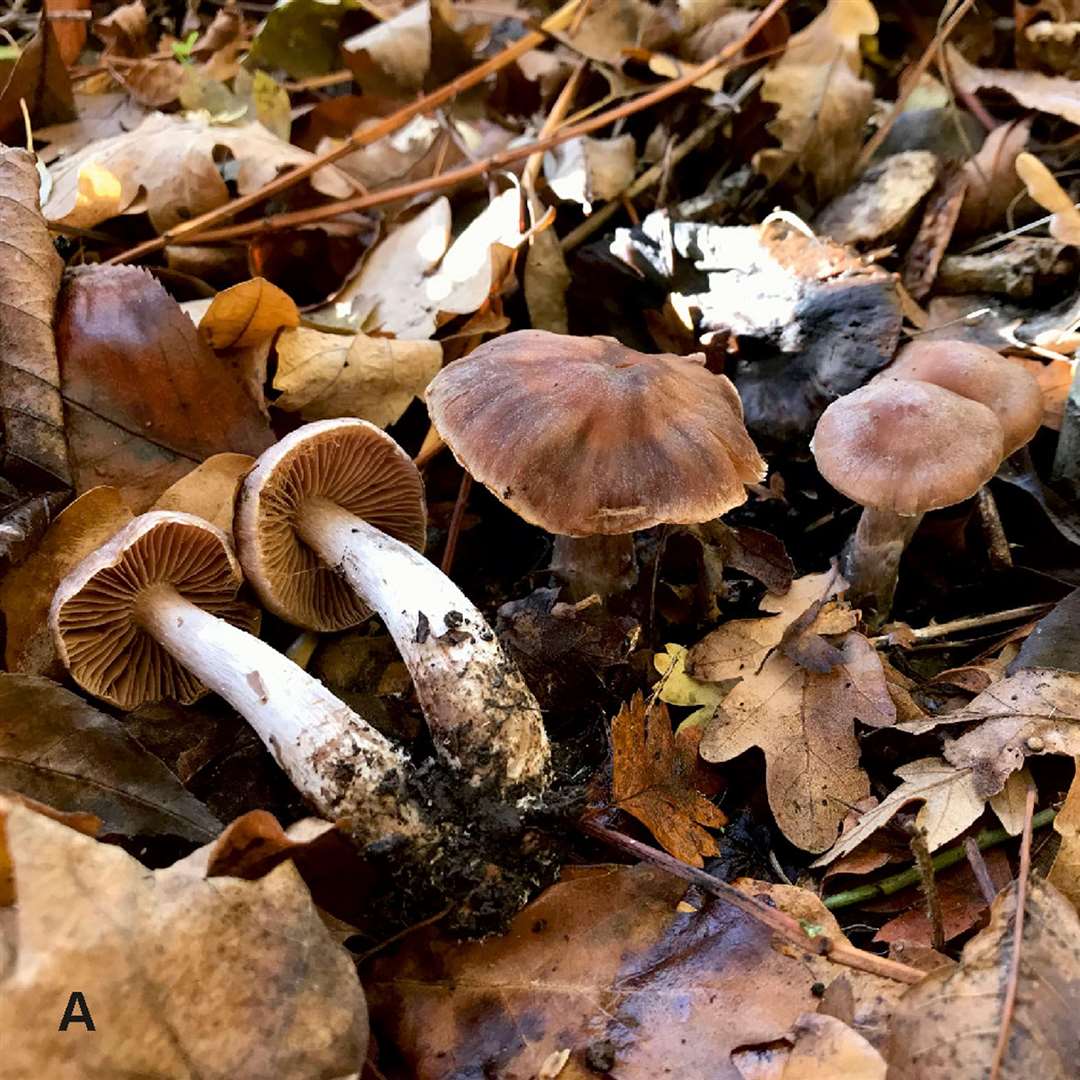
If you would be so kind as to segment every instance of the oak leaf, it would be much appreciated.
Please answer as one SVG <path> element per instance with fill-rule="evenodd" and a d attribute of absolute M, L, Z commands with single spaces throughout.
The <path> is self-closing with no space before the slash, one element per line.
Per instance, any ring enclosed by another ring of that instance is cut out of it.
<path fill-rule="evenodd" d="M 840 664 L 825 673 L 810 672 L 779 652 L 772 655 L 759 672 L 748 676 L 725 699 L 702 739 L 700 752 L 705 761 L 727 762 L 757 745 L 765 752 L 768 801 L 780 828 L 791 841 L 807 851 L 821 852 L 833 844 L 848 807 L 869 794 L 869 780 L 859 764 L 859 746 L 854 727 L 855 720 L 879 728 L 895 723 L 895 711 L 876 651 L 863 636 L 851 633 L 842 642 Z"/>

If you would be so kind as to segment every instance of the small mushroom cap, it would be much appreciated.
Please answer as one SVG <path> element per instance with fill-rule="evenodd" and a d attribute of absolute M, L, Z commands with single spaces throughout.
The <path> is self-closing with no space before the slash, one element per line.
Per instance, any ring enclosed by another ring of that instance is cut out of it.
<path fill-rule="evenodd" d="M 59 583 L 50 611 L 50 625 L 59 655 L 77 683 L 89 693 L 127 710 L 166 697 L 188 704 L 208 692 L 205 687 L 138 625 L 136 609 L 139 597 L 155 585 L 171 585 L 182 596 L 205 611 L 253 633 L 258 629 L 259 611 L 236 597 L 244 578 L 226 535 L 212 524 L 187 513 L 154 510 L 133 519 L 98 550 L 85 558 Z"/>
<path fill-rule="evenodd" d="M 909 517 L 959 502 L 971 496 L 993 476 L 1003 457 L 1003 430 L 990 408 L 931 383 L 899 379 L 873 380 L 870 384 L 831 403 L 819 420 L 811 446 L 821 475 L 836 489 L 860 505 Z"/>
<path fill-rule="evenodd" d="M 661 523 L 697 523 L 714 518 L 746 500 L 744 484 L 762 480 L 767 468 L 745 429 L 739 395 L 728 378 L 708 372 L 701 357 L 639 353 L 610 338 L 569 336 L 532 330 L 513 332 L 482 345 L 469 356 L 442 369 L 425 393 L 431 420 L 462 466 L 525 520 L 558 535 L 625 534 Z"/>
<path fill-rule="evenodd" d="M 363 420 L 345 418 L 310 423 L 296 430 L 261 455 L 241 488 L 234 527 L 238 553 L 245 572 L 267 610 L 291 623 L 316 631 L 338 631 L 363 621 L 371 614 L 345 581 L 301 539 L 296 526 L 306 500 L 324 497 L 398 540 L 422 552 L 426 538 L 426 511 L 422 481 L 413 461 L 387 433 Z"/>
<path fill-rule="evenodd" d="M 1037 433 L 1043 417 L 1043 396 L 1037 381 L 1023 366 L 982 345 L 956 340 L 914 341 L 903 348 L 892 365 L 880 376 L 920 380 L 940 386 L 984 405 L 993 411 L 1003 429 L 1005 457 L 1024 445 Z"/>

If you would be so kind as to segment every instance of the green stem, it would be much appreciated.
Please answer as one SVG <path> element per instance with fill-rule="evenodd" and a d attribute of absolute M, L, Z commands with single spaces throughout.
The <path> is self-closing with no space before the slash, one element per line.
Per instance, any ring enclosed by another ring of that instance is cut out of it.
<path fill-rule="evenodd" d="M 837 910 L 869 900 L 893 894 L 920 882 L 921 878 L 917 865 L 877 881 L 834 894 L 823 901 L 828 910 Z M 965 860 L 966 850 L 961 844 L 939 852 L 931 861 L 936 873 Z M 985 830 L 975 835 L 976 845 L 981 851 L 1015 838 L 1002 828 Z M 1054 820 L 1057 810 L 1052 807 L 1033 815 L 1032 830 L 1046 826 Z"/>

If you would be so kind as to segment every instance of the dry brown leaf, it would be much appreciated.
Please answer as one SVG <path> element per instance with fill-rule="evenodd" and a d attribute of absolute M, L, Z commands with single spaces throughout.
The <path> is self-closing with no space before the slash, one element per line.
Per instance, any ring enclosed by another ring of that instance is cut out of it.
<path fill-rule="evenodd" d="M 861 68 L 860 37 L 878 31 L 878 15 L 869 0 L 830 0 L 825 10 L 804 29 L 791 37 L 783 57 L 766 73 L 760 97 L 779 106 L 777 117 L 766 126 L 781 145 L 780 149 L 765 149 L 755 155 L 754 166 L 774 182 L 796 162 L 814 181 L 818 199 L 827 199 L 844 189 L 859 153 L 863 124 L 869 116 L 873 97 L 872 85 L 859 77 Z"/>
<path fill-rule="evenodd" d="M 627 49 L 643 44 L 649 24 L 656 16 L 655 10 L 642 0 L 598 0 L 587 7 L 583 16 L 576 17 L 569 30 L 553 33 L 553 37 L 564 42 L 576 53 L 617 69 L 625 62 Z"/>
<path fill-rule="evenodd" d="M 1060 431 L 1067 397 L 1074 377 L 1074 362 L 1065 359 L 1045 361 L 1013 358 L 1015 362 L 1020 363 L 1036 378 L 1042 391 L 1044 404 L 1043 425 L 1055 431 Z M 1037 341 L 1038 344 L 1053 348 L 1053 344 L 1043 341 Z"/>
<path fill-rule="evenodd" d="M 569 323 L 566 295 L 572 280 L 555 228 L 547 228 L 531 237 L 526 255 L 523 277 L 523 286 L 532 328 L 567 334 Z M 532 197 L 534 215 L 543 211 L 539 201 Z"/>
<path fill-rule="evenodd" d="M 945 48 L 950 72 L 957 88 L 969 93 L 988 88 L 1004 91 L 1025 107 L 1059 116 L 1075 124 L 1080 124 L 1080 82 L 1062 77 L 1049 76 L 1033 71 L 1016 71 L 978 68 L 968 62 L 959 51 L 949 44 Z"/>
<path fill-rule="evenodd" d="M 421 1080 L 468 1076 L 478 1069 L 502 1080 L 532 1080 L 553 1052 L 571 1051 L 558 1080 L 590 1080 L 605 1073 L 621 1080 L 654 1080 L 662 1076 L 743 1080 L 730 1055 L 736 1047 L 781 1039 L 799 1016 L 817 1007 L 811 991 L 814 981 L 832 982 L 840 970 L 822 957 L 774 949 L 770 932 L 735 909 L 709 900 L 697 910 L 677 907 L 686 887 L 653 868 L 619 866 L 580 869 L 544 893 L 517 917 L 506 934 L 480 943 L 454 944 L 427 927 L 377 957 L 364 972 L 373 1018 L 406 1075 Z M 843 934 L 816 896 L 792 887 L 742 880 L 744 890 L 837 938 Z M 855 974 L 856 1030 L 878 1040 L 883 1011 L 900 985 Z"/>
<path fill-rule="evenodd" d="M 403 11 L 345 40 L 341 45 L 345 59 L 358 83 L 368 92 L 418 91 L 422 86 L 432 62 L 432 13 L 430 0 L 421 0 Z"/>
<path fill-rule="evenodd" d="M 76 62 L 86 42 L 87 36 L 87 21 L 62 17 L 53 22 L 53 29 L 55 33 L 61 59 L 65 65 L 70 66 Z M 45 0 L 44 9 L 49 15 L 56 14 L 89 11 L 91 7 L 91 0 Z"/>
<path fill-rule="evenodd" d="M 65 438 L 59 372 L 53 335 L 53 314 L 63 266 L 38 207 L 39 175 L 32 156 L 25 151 L 0 147 L 0 232 L 5 242 L 5 255 L 0 260 L 0 444 L 3 448 L 0 460 L 0 472 L 11 479 L 39 485 L 43 477 L 33 475 L 39 469 L 56 481 L 48 486 L 65 486 L 71 481 Z"/>
<path fill-rule="evenodd" d="M 39 676 L 0 673 L 0 788 L 13 790 L 67 812 L 89 812 L 102 820 L 104 833 L 131 838 L 155 836 L 205 843 L 220 831 L 220 823 L 156 757 L 134 740 L 117 720 L 99 711 L 54 682 Z"/>
<path fill-rule="evenodd" d="M 366 1052 L 368 1028 L 363 994 L 349 956 L 334 943 L 294 868 L 287 862 L 255 882 L 219 877 L 209 881 L 187 861 L 151 872 L 118 847 L 100 843 L 8 800 L 0 804 L 5 823 L 6 849 L 14 868 L 19 903 L 12 911 L 11 962 L 0 978 L 0 1026 L 6 1033 L 0 1077 L 75 1080 L 89 1076 L 358 1077 Z M 95 1027 L 93 1035 L 76 1026 L 64 1038 L 56 1029 L 74 989 L 81 991 Z"/>
<path fill-rule="evenodd" d="M 228 188 L 217 167 L 215 153 L 222 146 L 237 160 L 236 186 L 240 194 L 248 194 L 274 179 L 282 169 L 309 163 L 314 156 L 277 138 L 257 121 L 234 126 L 214 125 L 198 115 L 182 116 L 152 113 L 134 130 L 95 142 L 50 167 L 54 187 L 43 212 L 49 221 L 87 228 L 125 212 L 147 211 L 156 230 L 162 232 L 185 220 L 224 204 L 229 198 Z M 313 189 L 335 199 L 354 194 L 354 185 L 342 171 L 326 165 L 309 178 Z"/>
<path fill-rule="evenodd" d="M 349 336 L 325 333 L 303 327 L 284 331 L 276 341 L 277 367 L 273 385 L 281 394 L 273 404 L 286 412 L 298 412 L 305 421 L 347 416 L 358 417 L 384 428 L 398 419 L 416 397 L 420 397 L 442 364 L 442 347 L 438 342 L 398 340 L 364 335 Z"/>
<path fill-rule="evenodd" d="M 1028 195 L 1038 204 L 1051 213 L 1050 230 L 1051 235 L 1064 243 L 1080 245 L 1080 212 L 1048 168 L 1035 156 L 1027 152 L 1019 154 L 1015 162 L 1015 170 L 1027 189 Z"/>
<path fill-rule="evenodd" d="M 695 866 L 703 867 L 703 856 L 715 856 L 719 850 L 713 837 L 702 827 L 719 828 L 726 824 L 727 816 L 692 788 L 692 776 L 682 770 L 683 762 L 677 754 L 671 722 L 666 705 L 662 701 L 647 706 L 640 691 L 622 707 L 611 723 L 613 766 L 612 792 L 614 805 L 635 817 L 647 827 L 664 849 L 681 860 Z"/>
<path fill-rule="evenodd" d="M 813 1012 L 802 1015 L 784 1037 L 783 1044 L 760 1048 L 748 1047 L 735 1052 L 733 1059 L 745 1080 L 855 1080 L 885 1080 L 886 1064 L 880 1053 L 868 1041 L 845 1022 L 831 1015 Z"/>
<path fill-rule="evenodd" d="M 394 182 L 419 179 L 424 175 L 430 175 L 436 163 L 434 150 L 437 138 L 443 130 L 437 121 L 428 116 L 417 116 L 400 129 L 339 159 L 338 167 L 367 188 L 373 188 Z M 316 153 L 324 153 L 340 145 L 341 139 L 322 138 L 315 146 Z M 373 118 L 358 125 L 358 131 L 381 122 Z"/>
<path fill-rule="evenodd" d="M 183 512 L 195 515 L 215 525 L 228 535 L 232 532 L 235 499 L 241 482 L 254 465 L 255 459 L 248 454 L 222 453 L 210 457 L 171 485 L 155 502 L 152 509 Z"/>
<path fill-rule="evenodd" d="M 606 139 L 598 139 L 587 136 L 567 141 L 544 155 L 543 168 L 550 189 L 558 198 L 579 203 L 585 214 L 591 213 L 594 201 L 605 201 L 617 197 L 632 183 L 636 171 L 637 156 L 634 136 L 628 134 Z"/>
<path fill-rule="evenodd" d="M 965 195 L 955 229 L 960 234 L 980 233 L 992 228 L 1002 220 L 1009 205 L 1022 188 L 1015 171 L 1016 158 L 1026 146 L 1031 126 L 1029 118 L 1006 124 L 1002 124 L 989 133 L 982 147 L 964 166 L 962 172 L 965 182 Z"/>
<path fill-rule="evenodd" d="M 808 851 L 821 852 L 834 843 L 848 807 L 869 794 L 869 780 L 859 764 L 859 747 L 854 728 L 855 719 L 877 728 L 895 723 L 895 712 L 876 651 L 862 635 L 849 634 L 841 646 L 842 662 L 826 673 L 812 673 L 776 652 L 757 673 L 746 676 L 724 701 L 702 739 L 700 752 L 705 761 L 726 762 L 757 745 L 765 752 L 768 800 L 779 827 L 794 844 Z"/>
<path fill-rule="evenodd" d="M 904 995 L 895 1012 L 888 1056 L 890 1080 L 982 1080 L 989 1076 L 1004 1016 L 1009 969 L 1014 955 L 1017 888 L 1015 881 L 993 903 L 990 924 L 965 946 L 959 967 L 933 972 Z M 1080 1006 L 1080 919 L 1071 904 L 1052 886 L 1036 876 L 1029 880 L 1019 964 L 1019 982 L 1006 1046 L 997 1077 L 1001 1080 L 1071 1080 L 1076 1074 L 1076 1064 L 1080 1057 L 1080 1029 L 1075 1019 Z"/>
<path fill-rule="evenodd" d="M 846 585 L 832 570 L 821 574 L 807 575 L 792 582 L 789 591 L 782 596 L 767 594 L 758 605 L 761 611 L 771 613 L 768 618 L 731 620 L 710 633 L 689 651 L 687 665 L 689 672 L 696 678 L 711 682 L 721 682 L 758 672 L 772 650 L 778 646 L 789 627 L 814 604 L 834 595 Z"/>
<path fill-rule="evenodd" d="M 5 662 L 9 671 L 59 676 L 63 673 L 48 624 L 48 612 L 56 589 L 63 577 L 84 557 L 99 547 L 132 518 L 116 488 L 102 486 L 89 490 L 64 509 L 26 560 L 0 577 L 0 606 L 6 627 Z"/>
<path fill-rule="evenodd" d="M 150 22 L 143 0 L 131 0 L 117 6 L 94 24 L 94 33 L 106 44 L 104 55 L 131 58 L 143 57 L 150 52 L 149 36 Z"/>
<path fill-rule="evenodd" d="M 7 141 L 16 145 L 25 143 L 25 130 L 21 102 L 25 103 L 33 124 L 43 125 L 69 121 L 76 117 L 69 76 L 61 55 L 52 20 L 42 17 L 37 33 L 22 48 L 0 92 L 0 142 Z"/>
<path fill-rule="evenodd" d="M 1076 771 L 1066 798 L 1054 820 L 1054 829 L 1062 839 L 1048 876 L 1048 881 L 1058 889 L 1080 910 L 1080 758 L 1075 758 Z"/>
<path fill-rule="evenodd" d="M 261 277 L 255 277 L 224 290 L 214 297 L 198 325 L 200 335 L 216 350 L 257 346 L 273 337 L 278 330 L 284 327 L 297 327 L 300 322 L 300 313 L 292 299 L 277 286 Z"/>
<path fill-rule="evenodd" d="M 74 101 L 78 116 L 76 120 L 51 125 L 35 130 L 35 139 L 46 144 L 37 156 L 47 165 L 60 156 L 73 154 L 92 142 L 132 130 L 145 118 L 146 111 L 131 101 L 130 96 L 124 92 L 114 91 L 100 94 L 74 93 Z"/>
<path fill-rule="evenodd" d="M 61 291 L 57 321 L 57 336 L 70 451 L 78 492 L 104 483 L 116 486 L 134 512 L 144 511 L 166 488 L 207 457 L 227 450 L 257 455 L 273 442 L 268 422 L 241 379 L 200 338 L 192 322 L 152 276 L 139 268 L 119 266 L 86 269 L 69 276 Z"/>

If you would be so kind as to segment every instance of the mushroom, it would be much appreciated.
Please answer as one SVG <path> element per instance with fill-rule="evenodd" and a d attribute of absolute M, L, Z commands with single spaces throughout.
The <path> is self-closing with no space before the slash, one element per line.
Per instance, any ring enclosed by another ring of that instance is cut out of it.
<path fill-rule="evenodd" d="M 596 588 L 625 576 L 625 559 L 632 550 L 631 532 L 661 524 L 696 524 L 713 519 L 746 500 L 744 484 L 762 481 L 767 468 L 745 429 L 739 395 L 728 378 L 707 371 L 703 355 L 642 354 L 606 337 L 579 337 L 529 330 L 510 333 L 481 345 L 468 356 L 444 368 L 429 385 L 426 395 L 431 420 L 461 465 L 523 519 L 556 535 L 554 561 L 564 579 L 585 581 Z M 609 542 L 578 542 L 576 538 L 608 538 Z"/>
<path fill-rule="evenodd" d="M 878 379 L 893 377 L 928 382 L 985 405 L 993 411 L 1004 432 L 1004 456 L 1008 456 L 1031 440 L 1040 427 L 1043 414 L 1043 396 L 1037 381 L 1027 369 L 985 346 L 958 340 L 913 341 L 900 350 L 895 361 Z"/>
<path fill-rule="evenodd" d="M 364 842 L 421 835 L 419 810 L 405 796 L 406 759 L 401 751 L 312 677 L 251 633 L 258 625 L 258 610 L 236 597 L 243 577 L 225 534 L 200 518 L 180 512 L 154 511 L 136 517 L 99 550 L 86 557 L 60 582 L 50 609 L 50 624 L 60 656 L 75 681 L 87 692 L 126 710 L 167 697 L 188 704 L 213 689 L 246 718 L 296 787 L 324 817 L 349 819 L 354 834 Z"/>
<path fill-rule="evenodd" d="M 358 624 L 374 609 L 384 622 L 410 672 L 434 742 L 444 757 L 478 783 L 492 780 L 498 787 L 538 791 L 547 783 L 549 748 L 538 704 L 478 610 L 449 578 L 420 554 L 425 538 L 425 509 L 420 474 L 405 452 L 380 429 L 362 420 L 336 419 L 308 424 L 283 439 L 259 458 L 240 491 L 235 526 L 238 553 L 246 574 L 267 609 L 308 630 L 334 631 Z"/>
<path fill-rule="evenodd" d="M 883 621 L 892 605 L 900 558 L 925 513 L 969 499 L 995 473 L 1003 457 L 1004 439 L 1000 423 L 989 407 L 928 382 L 892 378 L 874 381 L 829 405 L 818 422 L 811 446 L 820 473 L 832 486 L 864 508 L 856 530 L 846 550 L 842 566 L 852 599 L 864 605 L 868 622 Z"/>

